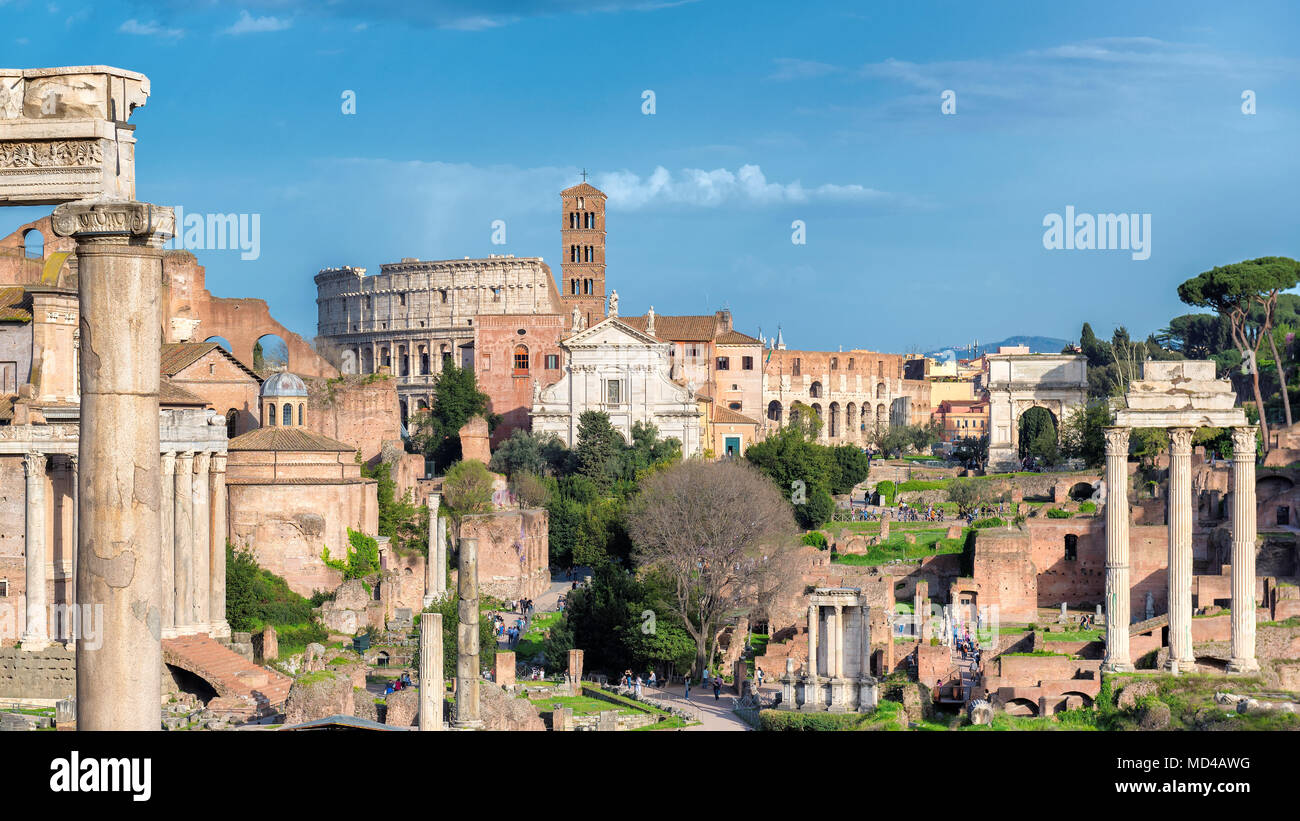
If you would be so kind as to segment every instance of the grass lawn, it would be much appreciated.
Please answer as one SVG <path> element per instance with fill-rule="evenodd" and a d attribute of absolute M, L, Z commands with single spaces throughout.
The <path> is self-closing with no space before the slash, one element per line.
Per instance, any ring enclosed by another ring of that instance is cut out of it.
<path fill-rule="evenodd" d="M 866 554 L 836 555 L 832 561 L 845 565 L 866 566 L 885 564 L 895 560 L 913 560 L 939 554 L 962 553 L 965 541 L 964 537 L 953 539 L 946 538 L 946 529 L 912 531 L 916 540 L 915 544 L 908 544 L 903 533 L 893 534 L 880 544 L 868 548 Z"/>
<path fill-rule="evenodd" d="M 556 625 L 560 619 L 562 614 L 557 612 L 538 612 L 533 615 L 528 630 L 520 639 L 515 649 L 517 660 L 525 662 L 532 662 L 543 650 L 546 631 Z"/>
<path fill-rule="evenodd" d="M 590 715 L 597 714 L 603 711 L 614 710 L 626 714 L 637 714 L 637 710 L 630 706 L 623 706 L 606 701 L 585 696 L 551 696 L 529 699 L 540 711 L 549 711 L 555 709 L 557 704 L 562 708 L 571 708 L 575 715 Z"/>

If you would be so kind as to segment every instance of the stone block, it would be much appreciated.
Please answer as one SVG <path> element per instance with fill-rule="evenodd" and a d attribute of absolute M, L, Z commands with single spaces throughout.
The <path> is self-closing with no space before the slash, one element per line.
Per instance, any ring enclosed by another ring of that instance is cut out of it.
<path fill-rule="evenodd" d="M 516 681 L 516 653 L 507 651 L 498 651 L 495 657 L 495 680 L 498 685 L 504 688 L 514 688 Z"/>
<path fill-rule="evenodd" d="M 126 122 L 133 110 L 144 105 L 150 93 L 150 81 L 142 74 L 104 66 L 82 66 L 23 70 L 0 69 L 0 202 L 9 205 L 49 205 L 100 198 L 130 201 L 135 199 L 134 158 L 134 128 Z"/>

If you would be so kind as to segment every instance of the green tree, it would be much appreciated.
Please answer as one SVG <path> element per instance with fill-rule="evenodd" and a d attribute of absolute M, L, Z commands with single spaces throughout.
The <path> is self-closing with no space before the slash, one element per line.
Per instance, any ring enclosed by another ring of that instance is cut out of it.
<path fill-rule="evenodd" d="M 870 459 L 862 449 L 853 445 L 842 445 L 832 448 L 833 462 L 836 468 L 834 480 L 830 489 L 833 494 L 848 494 L 855 486 L 868 478 Z"/>
<path fill-rule="evenodd" d="M 972 515 L 977 509 L 991 500 L 991 489 L 986 481 L 965 477 L 957 477 L 950 481 L 945 490 L 948 501 L 957 504 L 959 516 L 966 517 Z"/>
<path fill-rule="evenodd" d="M 486 416 L 490 398 L 478 389 L 473 369 L 457 367 L 448 360 L 435 380 L 433 405 L 428 411 L 414 414 L 414 431 L 411 435 L 412 441 L 419 450 L 432 458 L 436 469 L 445 471 L 449 466 L 461 458 L 459 431 L 475 416 Z"/>
<path fill-rule="evenodd" d="M 1111 424 L 1112 416 L 1108 401 L 1104 400 L 1094 400 L 1081 407 L 1074 408 L 1063 424 L 1061 434 L 1063 451 L 1067 457 L 1082 459 L 1088 467 L 1099 467 L 1104 463 L 1105 453 L 1105 443 L 1104 428 Z"/>
<path fill-rule="evenodd" d="M 972 466 L 975 470 L 983 471 L 987 463 L 989 447 L 989 436 L 985 434 L 978 437 L 964 437 L 959 439 L 954 443 L 953 456 L 962 463 Z"/>
<path fill-rule="evenodd" d="M 1231 338 L 1241 356 L 1244 367 L 1252 379 L 1252 387 L 1257 407 L 1265 408 L 1261 391 L 1258 362 L 1259 347 L 1264 338 L 1271 338 L 1271 330 L 1279 292 L 1294 287 L 1300 277 L 1300 265 L 1293 259 L 1282 257 L 1265 257 L 1225 266 L 1218 266 L 1182 283 L 1177 292 L 1185 304 L 1214 310 L 1229 321 Z M 1261 414 L 1260 425 L 1265 451 L 1269 440 L 1267 419 Z M 1283 375 L 1282 390 L 1289 420 L 1289 401 Z"/>
<path fill-rule="evenodd" d="M 570 453 L 558 437 L 550 433 L 534 433 L 517 428 L 493 453 L 490 464 L 492 470 L 513 477 L 519 472 L 524 472 L 537 476 L 556 476 L 569 472 Z"/>
<path fill-rule="evenodd" d="M 819 527 L 830 519 L 834 506 L 830 496 L 829 480 L 833 471 L 830 450 L 813 442 L 810 437 L 815 435 L 818 426 L 805 422 L 786 426 L 770 434 L 761 442 L 752 444 L 745 452 L 745 459 L 769 477 L 783 494 L 794 506 L 795 516 L 801 527 L 811 529 Z"/>
<path fill-rule="evenodd" d="M 474 460 L 459 461 L 447 471 L 444 481 L 444 500 L 457 522 L 466 515 L 485 513 L 491 509 L 494 490 L 494 480 L 492 475 L 482 463 Z"/>
<path fill-rule="evenodd" d="M 1055 421 L 1050 411 L 1040 407 L 1032 407 L 1022 414 L 1018 423 L 1018 431 L 1019 453 L 1021 457 L 1030 456 L 1040 459 L 1051 465 L 1058 459 L 1058 437 Z"/>
<path fill-rule="evenodd" d="M 582 413 L 579 418 L 577 445 L 575 449 L 576 471 L 589 479 L 603 491 L 609 487 L 617 470 L 616 457 L 622 449 L 622 437 L 612 425 L 607 414 L 600 411 L 589 410 Z"/>
<path fill-rule="evenodd" d="M 454 680 L 457 674 L 459 599 L 452 594 L 435 600 L 421 612 L 442 614 L 443 652 L 443 673 L 445 680 Z M 494 626 L 487 611 L 480 598 L 479 635 L 479 658 L 480 670 L 493 669 L 497 650 Z M 412 665 L 418 669 L 421 662 L 419 655 L 419 645 L 417 641 Z"/>

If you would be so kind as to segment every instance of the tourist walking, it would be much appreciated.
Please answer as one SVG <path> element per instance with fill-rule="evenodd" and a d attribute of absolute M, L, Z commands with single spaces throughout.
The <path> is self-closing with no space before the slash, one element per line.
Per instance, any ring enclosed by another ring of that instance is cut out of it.
<path fill-rule="evenodd" d="M 713 680 L 713 688 L 715 697 L 715 701 L 718 701 L 720 697 L 720 693 L 722 682 L 720 677 L 715 676 Z"/>
<path fill-rule="evenodd" d="M 689 673 L 684 676 L 684 698 L 689 701 L 690 695 L 690 680 Z"/>

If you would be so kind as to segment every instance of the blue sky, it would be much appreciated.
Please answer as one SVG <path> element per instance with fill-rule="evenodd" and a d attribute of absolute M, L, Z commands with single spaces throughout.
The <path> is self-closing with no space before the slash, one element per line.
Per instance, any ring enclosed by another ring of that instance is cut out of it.
<path fill-rule="evenodd" d="M 198 251 L 215 295 L 265 297 L 278 319 L 310 339 L 316 331 L 314 274 L 323 267 L 508 253 L 560 263 L 559 194 L 585 168 L 609 195 L 608 280 L 626 313 L 701 313 L 729 306 L 740 329 L 771 335 L 779 323 L 790 348 L 904 351 L 1026 333 L 1075 339 L 1085 319 L 1101 334 L 1119 323 L 1144 336 L 1180 312 L 1176 284 L 1214 265 L 1264 255 L 1300 256 L 1296 192 L 1300 169 L 1300 6 L 1286 3 L 805 3 L 629 0 L 394 3 L 329 0 L 122 2 L 106 0 L 0 0 L 0 64 L 13 67 L 104 63 L 148 74 L 153 97 L 136 115 L 138 197 L 196 212 L 261 214 L 261 257 L 242 261 L 238 251 Z M 1135 261 L 1126 250 L 1045 250 L 1043 219 L 1072 205 L 1078 212 L 1151 214 L 1151 258 Z M 5 215 L 4 231 L 43 212 L 18 208 Z M 507 244 L 492 245 L 492 221 L 505 220 Z M 941 113 L 943 91 L 956 93 L 956 114 Z M 806 245 L 790 242 L 796 219 L 806 224 Z M 346 90 L 356 94 L 356 115 L 340 111 Z M 655 114 L 642 114 L 644 90 L 655 92 Z M 1254 91 L 1256 114 L 1242 113 L 1244 90 Z"/>

